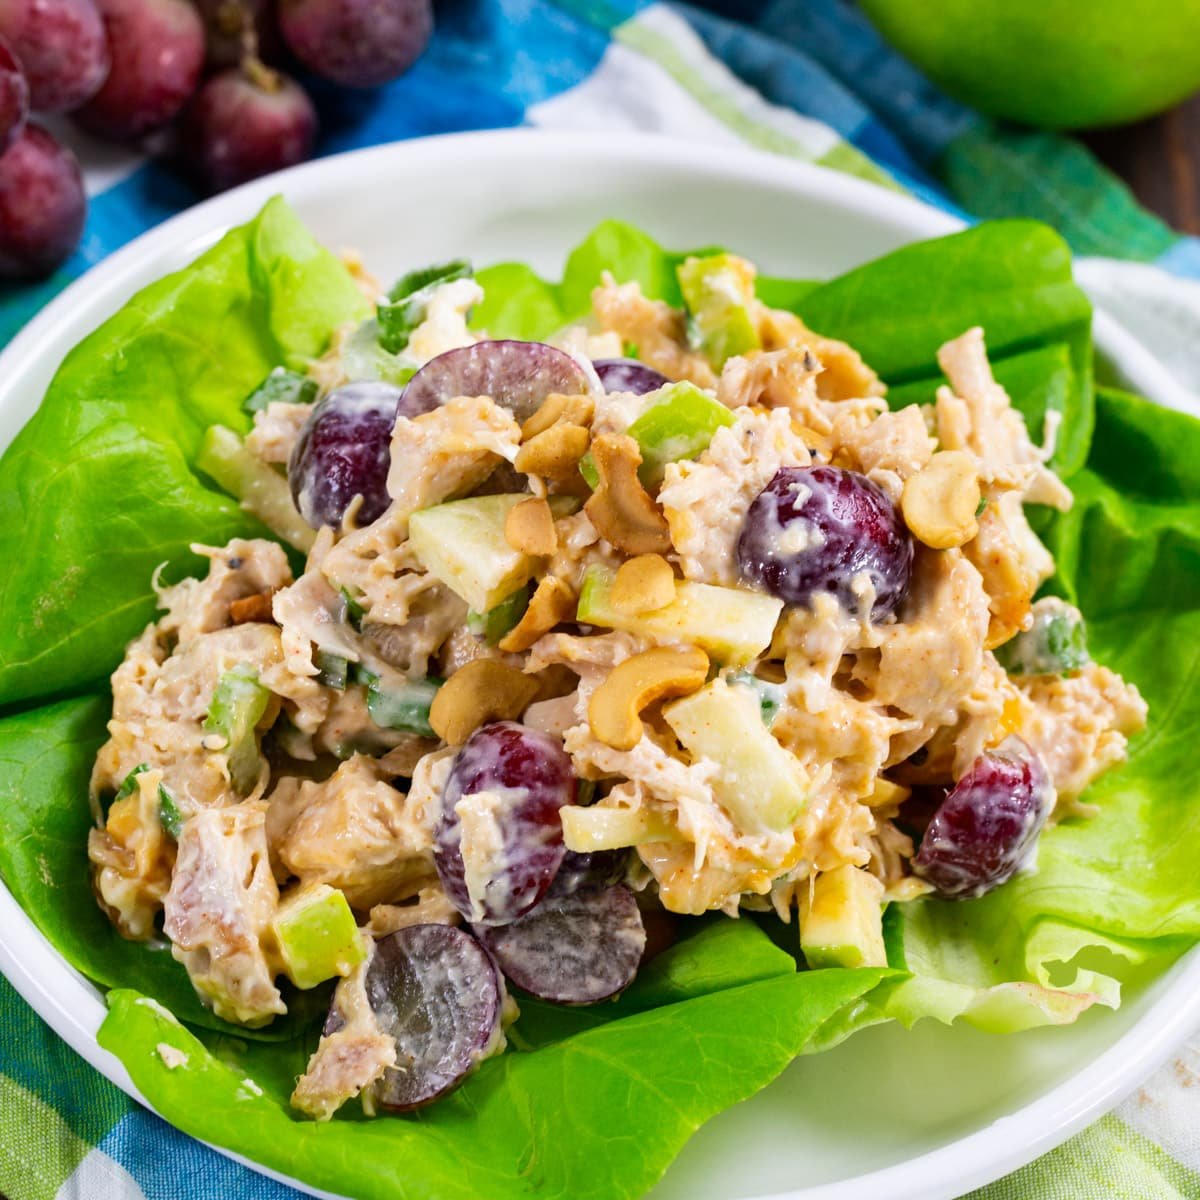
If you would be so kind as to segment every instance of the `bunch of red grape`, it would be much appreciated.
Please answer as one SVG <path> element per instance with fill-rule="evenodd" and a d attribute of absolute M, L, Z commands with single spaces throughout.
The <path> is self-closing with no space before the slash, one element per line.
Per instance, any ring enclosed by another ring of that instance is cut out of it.
<path fill-rule="evenodd" d="M 278 64 L 292 59 L 303 69 L 347 87 L 373 87 L 400 76 L 423 51 L 433 27 L 431 0 L 0 0 L 0 279 L 30 279 L 49 275 L 71 252 L 81 236 L 87 205 L 76 157 L 43 128 L 28 119 L 30 113 L 65 113 L 91 134 L 169 154 L 206 190 L 218 191 L 309 158 L 317 135 L 317 115 L 309 95 Z"/>

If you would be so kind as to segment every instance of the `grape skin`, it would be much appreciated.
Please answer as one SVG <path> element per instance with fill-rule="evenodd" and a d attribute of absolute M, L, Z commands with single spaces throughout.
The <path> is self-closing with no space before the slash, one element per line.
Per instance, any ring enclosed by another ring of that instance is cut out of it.
<path fill-rule="evenodd" d="M 446 894 L 462 914 L 477 925 L 504 925 L 528 913 L 547 893 L 565 857 L 559 809 L 575 799 L 576 780 L 571 762 L 556 739 L 513 722 L 498 720 L 476 730 L 458 752 L 446 782 L 435 840 L 435 864 Z M 468 887 L 466 865 L 462 851 L 463 827 L 457 806 L 462 797 L 491 792 L 495 797 L 494 825 L 499 845 L 489 859 L 474 902 Z"/>
<path fill-rule="evenodd" d="M 293 499 L 303 519 L 317 530 L 325 524 L 338 528 L 356 494 L 363 497 L 355 516 L 357 526 L 365 526 L 380 517 L 390 502 L 386 486 L 390 462 L 390 442 L 401 389 L 380 381 L 363 381 L 344 385 L 329 394 L 315 406 L 297 440 L 288 465 L 288 481 Z"/>
<path fill-rule="evenodd" d="M 856 586 L 864 574 L 875 594 L 870 617 L 877 621 L 896 611 L 907 591 L 914 552 L 912 538 L 887 494 L 863 475 L 831 466 L 783 467 L 751 503 L 735 550 L 742 577 L 790 604 L 807 604 L 817 592 L 833 593 L 847 611 L 856 614 L 862 602 Z"/>
<path fill-rule="evenodd" d="M 27 82 L 16 59 L 8 45 L 0 37 L 0 157 L 13 144 L 23 128 L 29 111 L 29 91 Z"/>
<path fill-rule="evenodd" d="M 375 1089 L 380 1105 L 394 1111 L 409 1111 L 427 1105 L 460 1085 L 499 1038 L 504 993 L 498 970 L 488 953 L 467 932 L 442 924 L 411 925 L 378 941 L 364 981 L 368 1000 L 382 1030 L 396 1039 L 398 1067 L 387 1070 Z"/>
<path fill-rule="evenodd" d="M 29 88 L 29 107 L 45 113 L 73 111 L 90 99 L 102 85 L 109 71 L 110 57 L 104 24 L 93 0 L 0 0 L 0 38 L 4 39 L 20 64 Z"/>
<path fill-rule="evenodd" d="M 646 935 L 636 900 L 628 888 L 619 884 L 605 888 L 590 887 L 562 896 L 550 896 L 520 920 L 500 928 L 478 930 L 478 935 L 512 983 L 537 997 L 553 1003 L 577 1005 L 598 1003 L 622 992 L 634 978 L 646 946 Z"/>
<path fill-rule="evenodd" d="M 375 87 L 395 79 L 408 69 L 424 50 L 433 29 L 431 0 L 281 0 L 278 15 L 279 27 L 288 46 L 304 64 L 323 77 L 349 88 Z"/>
<path fill-rule="evenodd" d="M 607 392 L 647 394 L 669 384 L 670 380 L 659 372 L 634 359 L 624 358 L 594 360 L 593 365 Z"/>
<path fill-rule="evenodd" d="M 915 873 L 933 885 L 940 895 L 951 900 L 976 898 L 1009 880 L 1030 855 L 1052 808 L 1055 794 L 1042 760 L 1019 738 L 1010 736 L 1000 747 L 980 755 L 944 798 L 926 830 L 912 865 Z"/>
<path fill-rule="evenodd" d="M 135 140 L 165 125 L 177 115 L 198 85 L 205 55 L 204 26 L 195 8 L 185 0 L 98 0 L 112 54 L 112 66 L 102 87 L 76 115 L 78 122 L 92 133 L 118 141 Z"/>
<path fill-rule="evenodd" d="M 0 159 L 0 279 L 23 280 L 40 278 L 49 274 L 71 254 L 82 233 L 87 207 L 81 172 L 74 156 L 41 127 L 27 122 L 18 138 Z"/>
<path fill-rule="evenodd" d="M 181 135 L 185 162 L 202 187 L 219 192 L 270 172 L 291 166 L 310 158 L 317 133 L 317 115 L 311 101 L 299 85 L 281 73 L 257 66 L 254 75 L 236 67 L 219 73 L 207 80 L 190 102 L 185 113 Z"/>

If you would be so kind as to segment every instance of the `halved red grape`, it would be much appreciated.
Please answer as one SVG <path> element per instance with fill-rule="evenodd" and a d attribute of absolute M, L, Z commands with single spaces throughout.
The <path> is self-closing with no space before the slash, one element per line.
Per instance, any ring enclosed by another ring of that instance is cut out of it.
<path fill-rule="evenodd" d="M 1053 805 L 1054 791 L 1042 760 L 1020 738 L 1010 737 L 996 749 L 980 755 L 945 797 L 925 831 L 918 853 L 911 862 L 915 873 L 933 885 L 941 896 L 951 899 L 975 898 L 1008 881 L 1029 856 Z"/>
<path fill-rule="evenodd" d="M 548 897 L 566 896 L 588 888 L 604 888 L 621 882 L 625 878 L 629 860 L 629 851 L 625 849 L 610 849 L 588 852 L 566 851 L 561 865 L 548 892 Z"/>
<path fill-rule="evenodd" d="M 671 382 L 666 376 L 635 359 L 628 358 L 596 359 L 593 365 L 607 392 L 645 394 L 655 391 Z"/>
<path fill-rule="evenodd" d="M 76 113 L 79 123 L 96 134 L 116 140 L 133 140 L 167 124 L 177 115 L 197 87 L 205 56 L 204 26 L 195 8 L 186 0 L 98 0 L 112 56 L 111 67 L 101 89 Z"/>
<path fill-rule="evenodd" d="M 0 37 L 0 156 L 14 142 L 21 131 L 28 115 L 29 99 L 28 85 L 19 64 L 8 45 Z"/>
<path fill-rule="evenodd" d="M 80 238 L 88 208 L 80 170 L 74 155 L 39 126 L 27 122 L 17 139 L 0 158 L 0 279 L 32 279 L 48 275 L 70 255 Z"/>
<path fill-rule="evenodd" d="M 362 381 L 344 385 L 330 393 L 315 406 L 297 440 L 288 465 L 288 479 L 292 497 L 303 519 L 315 529 L 328 524 L 338 529 L 355 495 L 363 496 L 354 521 L 361 527 L 374 521 L 385 511 L 389 502 L 386 484 L 390 461 L 390 441 L 401 391 L 393 385 L 378 381 Z"/>
<path fill-rule="evenodd" d="M 319 75 L 347 87 L 375 87 L 398 77 L 419 57 L 428 42 L 433 26 L 432 0 L 280 0 L 278 19 L 283 37 L 298 58 Z"/>
<path fill-rule="evenodd" d="M 634 979 L 646 945 L 646 934 L 635 897 L 628 888 L 620 884 L 602 889 L 591 888 L 543 901 L 535 910 L 513 923 L 496 929 L 481 928 L 477 933 L 511 982 L 532 995 L 556 1004 L 594 1004 L 617 995 Z"/>
<path fill-rule="evenodd" d="M 0 0 L 0 35 L 8 44 L 19 63 L 28 85 L 30 108 L 42 112 L 64 112 L 78 108 L 99 89 L 109 70 L 109 50 L 100 14 L 92 0 Z"/>
<path fill-rule="evenodd" d="M 476 730 L 458 752 L 446 782 L 436 834 L 435 863 L 446 894 L 462 914 L 477 925 L 505 925 L 528 913 L 546 894 L 565 855 L 559 809 L 575 799 L 576 781 L 571 761 L 557 739 L 510 721 L 491 722 Z M 467 806 L 459 806 L 464 797 L 478 798 Z"/>
<path fill-rule="evenodd" d="M 387 1070 L 375 1088 L 376 1099 L 386 1108 L 403 1112 L 424 1106 L 457 1087 L 495 1046 L 500 1033 L 504 990 L 496 965 L 481 945 L 466 932 L 447 925 L 427 924 L 406 927 L 378 941 L 364 981 L 368 1001 L 382 1031 L 396 1039 L 397 1066 Z"/>
<path fill-rule="evenodd" d="M 184 163 L 202 186 L 211 191 L 223 190 L 276 170 L 300 163 L 311 156 L 317 130 L 317 113 L 304 89 L 285 75 L 252 60 L 246 66 L 222 71 L 206 81 L 186 108 L 180 139 Z"/>
<path fill-rule="evenodd" d="M 456 396 L 490 396 L 496 404 L 510 411 L 518 422 L 524 422 L 551 393 L 577 394 L 587 390 L 588 380 L 582 368 L 569 354 L 543 343 L 508 340 L 485 340 L 470 346 L 448 351 L 431 360 L 414 375 L 405 388 L 405 413 L 413 416 L 435 409 Z"/>
<path fill-rule="evenodd" d="M 914 551 L 912 539 L 895 506 L 883 490 L 861 474 L 831 466 L 782 468 L 750 505 L 736 549 L 742 577 L 790 604 L 806 604 L 816 592 L 833 593 L 850 613 L 858 613 L 862 598 L 860 584 L 868 581 L 875 594 L 871 614 L 876 621 L 896 610 L 908 587 Z"/>

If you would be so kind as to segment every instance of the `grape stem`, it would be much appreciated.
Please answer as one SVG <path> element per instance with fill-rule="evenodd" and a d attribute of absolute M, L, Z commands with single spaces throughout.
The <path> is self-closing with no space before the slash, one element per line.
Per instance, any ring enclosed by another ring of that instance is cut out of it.
<path fill-rule="evenodd" d="M 282 83 L 279 73 L 263 63 L 256 53 L 249 52 L 243 60 L 241 66 L 243 72 L 253 85 L 269 94 L 275 94 L 280 90 Z M 252 30 L 250 40 L 256 40 Z"/>

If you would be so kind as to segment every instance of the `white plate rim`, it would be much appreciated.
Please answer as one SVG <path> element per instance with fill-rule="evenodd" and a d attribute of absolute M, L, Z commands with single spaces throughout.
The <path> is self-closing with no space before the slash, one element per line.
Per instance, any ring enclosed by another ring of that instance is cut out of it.
<path fill-rule="evenodd" d="M 1162 995 L 1135 1024 L 1083 1069 L 1014 1113 L 928 1153 L 864 1175 L 754 1198 L 758 1200 L 860 1200 L 865 1194 L 893 1200 L 947 1200 L 1001 1177 L 1053 1148 L 1109 1110 L 1147 1078 L 1183 1040 L 1200 1029 L 1200 950 L 1197 946 L 1171 968 Z M 70 346 L 56 345 L 56 329 L 73 306 L 86 305 L 103 319 L 124 300 L 143 263 L 169 252 L 192 258 L 235 222 L 246 219 L 274 194 L 295 195 L 330 172 L 370 171 L 378 161 L 400 154 L 414 167 L 500 145 L 508 153 L 580 154 L 580 140 L 575 135 L 520 129 L 442 135 L 391 143 L 319 159 L 221 194 L 165 221 L 104 259 L 61 292 L 0 351 L 0 413 L 15 399 L 7 364 L 44 355 L 58 361 Z M 95 1037 L 106 1012 L 98 989 L 62 959 L 0 881 L 0 971 L 51 1028 L 93 1067 L 133 1099 L 153 1111 L 118 1058 L 99 1046 Z M 903 225 L 915 240 L 961 230 L 963 222 L 919 201 L 840 172 L 754 150 L 721 147 L 720 172 L 744 181 L 787 185 L 867 217 Z M 1194 411 L 1192 400 L 1142 346 L 1102 313 L 1095 313 L 1094 341 L 1128 387 L 1167 407 Z M 588 134 L 588 158 L 713 170 L 715 154 L 706 146 L 648 133 Z M 335 1197 L 220 1147 L 212 1147 L 225 1156 L 311 1195 Z"/>

